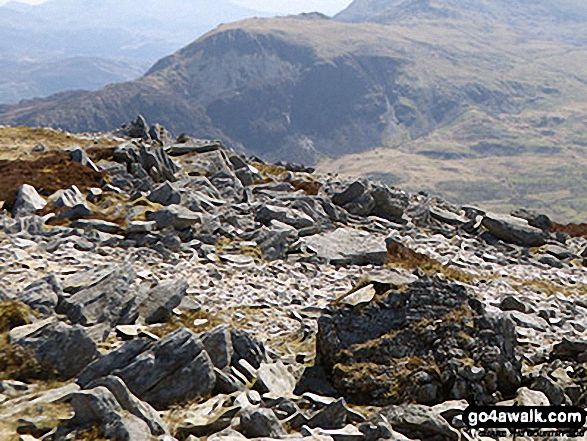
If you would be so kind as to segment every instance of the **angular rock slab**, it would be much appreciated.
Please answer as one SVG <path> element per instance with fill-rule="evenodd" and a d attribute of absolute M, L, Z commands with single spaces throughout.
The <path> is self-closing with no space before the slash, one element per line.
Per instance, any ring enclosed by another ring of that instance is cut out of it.
<path fill-rule="evenodd" d="M 232 343 L 231 333 L 227 325 L 220 325 L 209 331 L 200 335 L 200 337 L 206 350 L 216 368 L 221 370 L 226 368 L 230 365 L 234 351 Z"/>
<path fill-rule="evenodd" d="M 81 391 L 73 393 L 70 397 L 70 402 L 75 414 L 70 424 L 74 426 L 88 427 L 94 424 L 99 424 L 105 437 L 109 439 L 132 441 L 140 441 L 149 440 L 151 433 L 147 424 L 139 418 L 131 414 L 124 414 L 123 410 L 118 402 L 112 392 L 105 387 L 100 386 L 90 390 Z"/>
<path fill-rule="evenodd" d="M 180 281 L 170 281 L 161 283 L 150 290 L 146 298 L 139 307 L 139 314 L 147 324 L 160 323 L 164 323 L 171 315 L 173 309 L 179 306 L 182 300 L 185 296 L 189 285 L 187 281 L 182 280 Z"/>
<path fill-rule="evenodd" d="M 315 222 L 311 217 L 300 211 L 292 208 L 283 207 L 265 204 L 259 207 L 256 212 L 256 221 L 263 223 L 268 223 L 272 220 L 277 220 L 298 229 L 300 229 L 313 226 Z"/>
<path fill-rule="evenodd" d="M 127 265 L 110 271 L 100 280 L 92 286 L 81 290 L 69 297 L 64 298 L 59 307 L 59 312 L 66 314 L 73 323 L 78 323 L 84 326 L 91 326 L 102 323 L 108 324 L 111 328 L 119 324 L 128 324 L 135 320 L 138 315 L 135 303 L 135 293 L 129 288 L 135 276 L 131 267 Z"/>
<path fill-rule="evenodd" d="M 293 375 L 281 361 L 276 362 L 278 363 L 267 364 L 269 363 L 262 363 L 257 372 L 257 381 L 256 386 L 260 392 L 264 393 L 264 396 L 274 398 L 289 397 L 294 395 L 293 393 L 296 385 L 296 381 Z"/>
<path fill-rule="evenodd" d="M 58 303 L 59 297 L 63 293 L 56 279 L 52 274 L 27 286 L 19 296 L 19 300 L 26 304 L 33 309 L 38 310 L 42 315 L 47 315 L 53 312 Z"/>
<path fill-rule="evenodd" d="M 546 241 L 545 233 L 541 230 L 528 224 L 526 220 L 512 216 L 506 215 L 487 213 L 482 220 L 482 224 L 493 236 L 506 242 L 517 244 L 522 246 L 537 247 L 544 245 Z"/>
<path fill-rule="evenodd" d="M 122 408 L 142 420 L 148 425 L 152 435 L 162 435 L 170 431 L 159 415 L 149 404 L 140 400 L 130 392 L 124 382 L 119 378 L 115 376 L 109 376 L 95 381 L 88 387 L 92 388 L 99 387 L 104 387 L 112 393 Z"/>
<path fill-rule="evenodd" d="M 388 255 L 384 236 L 348 228 L 339 228 L 335 231 L 302 238 L 301 241 L 309 252 L 313 252 L 318 259 L 323 260 L 335 265 L 366 265 L 370 264 L 381 265 L 386 262 Z"/>
<path fill-rule="evenodd" d="M 87 336 L 83 326 L 71 326 L 63 322 L 51 322 L 32 333 L 15 342 L 19 345 L 32 348 L 39 364 L 46 369 L 55 371 L 60 379 L 69 379 L 74 377 L 99 355 L 95 343 Z"/>
<path fill-rule="evenodd" d="M 19 189 L 13 207 L 13 215 L 16 217 L 30 214 L 45 207 L 46 203 L 45 199 L 41 197 L 33 186 L 24 183 Z"/>
<path fill-rule="evenodd" d="M 174 404 L 208 396 L 214 388 L 216 379 L 212 362 L 199 338 L 191 331 L 184 328 L 170 334 L 153 344 L 139 340 L 130 341 L 117 350 L 110 353 L 86 369 L 80 376 L 79 382 L 83 385 L 102 376 L 113 375 L 122 379 L 132 393 L 158 410 L 165 409 Z"/>
<path fill-rule="evenodd" d="M 287 433 L 273 412 L 269 409 L 256 409 L 248 406 L 241 411 L 240 424 L 241 432 L 248 438 L 261 438 L 265 437 L 277 439 L 285 437 Z"/>
<path fill-rule="evenodd" d="M 176 205 L 170 205 L 163 209 L 155 212 L 147 213 L 147 219 L 151 221 L 156 221 L 158 228 L 163 228 L 171 226 L 178 230 L 183 230 L 201 222 L 201 216 L 182 206 Z"/>
<path fill-rule="evenodd" d="M 185 418 L 177 427 L 176 434 L 180 439 L 189 439 L 190 436 L 201 437 L 208 436 L 221 431 L 229 427 L 233 418 L 237 415 L 241 408 L 235 405 L 229 406 L 231 399 L 227 396 L 220 395 L 213 398 L 197 406 L 191 406 Z"/>

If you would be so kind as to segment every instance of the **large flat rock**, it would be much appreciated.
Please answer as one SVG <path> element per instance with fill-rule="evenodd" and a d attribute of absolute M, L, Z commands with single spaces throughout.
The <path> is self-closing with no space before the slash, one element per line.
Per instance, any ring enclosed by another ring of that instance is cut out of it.
<path fill-rule="evenodd" d="M 315 253 L 317 258 L 337 265 L 346 265 L 350 264 L 361 265 L 373 264 L 378 265 L 384 264 L 387 258 L 387 250 L 385 242 L 385 236 L 366 232 L 349 228 L 340 228 L 334 231 L 302 238 L 302 241 L 308 251 Z"/>
<path fill-rule="evenodd" d="M 544 232 L 538 228 L 531 226 L 527 220 L 512 216 L 499 214 L 488 213 L 483 217 L 482 225 L 495 237 L 506 242 L 517 244 L 523 246 L 537 247 L 546 244 L 546 237 Z"/>

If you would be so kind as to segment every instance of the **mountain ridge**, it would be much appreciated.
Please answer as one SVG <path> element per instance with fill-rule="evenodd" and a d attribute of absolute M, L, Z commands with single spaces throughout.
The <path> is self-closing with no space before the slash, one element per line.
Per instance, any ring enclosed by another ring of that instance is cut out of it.
<path fill-rule="evenodd" d="M 159 121 L 175 133 L 185 132 L 200 137 L 216 137 L 232 147 L 269 159 L 314 163 L 381 148 L 393 158 L 393 151 L 401 151 L 418 161 L 433 157 L 439 160 L 454 158 L 475 161 L 509 156 L 523 158 L 520 174 L 535 174 L 540 170 L 555 178 L 555 165 L 544 165 L 554 158 L 566 164 L 575 151 L 581 153 L 587 137 L 583 122 L 587 58 L 587 50 L 581 45 L 553 40 L 537 40 L 504 23 L 450 18 L 441 21 L 418 18 L 391 24 L 367 22 L 350 23 L 318 16 L 294 16 L 270 19 L 250 19 L 218 27 L 177 52 L 158 61 L 141 79 L 107 87 L 98 92 L 64 95 L 0 108 L 0 122 L 9 124 L 50 125 L 73 131 L 112 130 L 141 112 L 150 121 Z M 573 183 L 572 194 L 567 195 L 574 216 L 587 208 L 587 202 L 580 195 L 584 177 Z M 394 173 L 392 158 L 368 173 Z M 459 183 L 458 198 L 465 197 L 468 182 Z M 532 204 L 546 191 L 533 189 Z M 561 124 L 548 123 L 553 115 L 560 114 Z M 454 186 L 440 182 L 435 191 Z M 527 198 L 526 190 L 521 190 L 520 197 Z M 499 180 L 499 171 L 490 181 Z M 431 146 L 421 145 L 426 138 Z M 555 197 L 549 192 L 546 202 Z"/>

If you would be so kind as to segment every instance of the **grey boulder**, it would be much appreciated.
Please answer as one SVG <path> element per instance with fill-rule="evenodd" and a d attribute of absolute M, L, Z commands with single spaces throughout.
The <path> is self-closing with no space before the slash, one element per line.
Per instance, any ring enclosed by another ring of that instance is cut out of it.
<path fill-rule="evenodd" d="M 248 438 L 260 438 L 265 437 L 277 439 L 285 437 L 287 433 L 271 409 L 257 409 L 250 407 L 246 407 L 241 411 L 240 422 L 240 431 Z"/>
<path fill-rule="evenodd" d="M 311 217 L 301 211 L 296 209 L 266 204 L 263 204 L 256 209 L 256 220 L 264 224 L 268 223 L 272 220 L 277 220 L 283 223 L 291 226 L 297 229 L 307 228 L 313 226 L 315 223 Z"/>
<path fill-rule="evenodd" d="M 14 203 L 12 212 L 13 216 L 21 216 L 31 214 L 36 211 L 44 208 L 47 204 L 44 198 L 39 195 L 34 187 L 28 184 L 23 184 L 19 189 Z"/>
<path fill-rule="evenodd" d="M 120 268 L 111 270 L 97 283 L 70 296 L 63 299 L 59 306 L 59 312 L 65 313 L 72 322 L 87 326 L 92 326 L 103 322 L 111 327 L 121 324 L 128 324 L 133 322 L 138 316 L 135 303 L 135 294 L 129 289 L 134 277 L 134 272 L 130 266 L 124 266 Z"/>
<path fill-rule="evenodd" d="M 113 439 L 123 441 L 144 441 L 150 438 L 151 432 L 147 424 L 139 418 L 131 414 L 125 414 L 122 408 L 111 391 L 105 387 L 100 386 L 93 389 L 75 392 L 69 397 L 70 402 L 75 414 L 69 425 L 75 426 L 88 427 L 96 424 L 100 426 L 103 434 L 107 439 Z"/>
<path fill-rule="evenodd" d="M 157 187 L 148 195 L 147 199 L 154 203 L 158 203 L 165 206 L 174 205 L 180 204 L 181 200 L 181 194 L 170 182 L 166 181 Z"/>
<path fill-rule="evenodd" d="M 194 399 L 208 396 L 215 387 L 215 378 L 214 367 L 201 342 L 193 332 L 187 329 L 181 329 L 168 335 L 159 341 L 150 349 L 140 354 L 126 366 L 114 371 L 113 374 L 123 379 L 133 394 L 148 402 L 157 409 L 165 409 L 172 405 Z"/>
<path fill-rule="evenodd" d="M 148 426 L 152 435 L 162 435 L 169 432 L 168 427 L 161 418 L 156 410 L 152 408 L 149 404 L 140 400 L 129 391 L 125 383 L 119 378 L 115 376 L 110 376 L 96 380 L 88 388 L 104 387 L 112 393 L 122 408 L 145 422 Z"/>
<path fill-rule="evenodd" d="M 301 240 L 308 252 L 314 253 L 316 258 L 329 262 L 336 265 L 365 265 L 370 264 L 381 265 L 386 262 L 388 255 L 384 236 L 379 235 L 349 228 L 339 228 L 335 231 L 302 238 Z"/>
<path fill-rule="evenodd" d="M 54 310 L 58 303 L 59 297 L 63 293 L 54 275 L 50 275 L 28 285 L 19 296 L 19 300 L 26 304 L 33 309 L 38 310 L 42 315 L 47 315 L 54 312 Z"/>
<path fill-rule="evenodd" d="M 431 439 L 435 437 L 446 440 L 456 440 L 460 439 L 460 433 L 451 427 L 446 420 L 439 415 L 430 407 L 421 405 L 402 405 L 400 406 L 390 406 L 384 409 L 380 412 L 389 422 L 393 429 L 413 439 Z"/>
<path fill-rule="evenodd" d="M 230 365 L 234 351 L 232 343 L 231 333 L 227 325 L 219 325 L 213 329 L 200 335 L 203 344 L 206 351 L 210 357 L 212 362 L 216 368 L 221 370 L 224 369 Z"/>
<path fill-rule="evenodd" d="M 144 318 L 145 323 L 149 324 L 165 322 L 170 316 L 174 308 L 178 307 L 185 296 L 189 285 L 185 280 L 180 281 L 170 281 L 161 283 L 150 290 L 145 299 L 139 307 L 139 315 Z"/>
<path fill-rule="evenodd" d="M 63 190 L 59 190 L 48 198 L 49 203 L 55 208 L 61 208 L 65 207 L 70 208 L 80 205 L 86 206 L 87 202 L 85 197 L 77 187 L 74 185 L 69 188 Z"/>
<path fill-rule="evenodd" d="M 156 221 L 158 228 L 163 228 L 171 226 L 178 230 L 183 230 L 201 222 L 201 216 L 184 207 L 177 205 L 169 205 L 169 206 L 159 211 L 147 213 L 147 220 Z"/>
<path fill-rule="evenodd" d="M 56 373 L 58 377 L 65 380 L 74 377 L 99 355 L 95 344 L 87 335 L 83 327 L 79 326 L 71 326 L 63 322 L 52 322 L 14 342 L 20 346 L 32 348 L 37 361 L 43 368 Z"/>
<path fill-rule="evenodd" d="M 508 243 L 512 243 L 523 246 L 536 247 L 546 244 L 546 237 L 543 231 L 530 225 L 527 220 L 507 215 L 487 213 L 482 220 L 482 224 L 489 232 L 493 236 Z"/>
<path fill-rule="evenodd" d="M 127 342 L 117 349 L 110 352 L 87 366 L 78 376 L 77 383 L 85 387 L 94 380 L 109 375 L 116 370 L 121 369 L 133 362 L 136 357 L 142 353 L 152 348 L 155 344 L 151 341 L 146 339 L 136 339 Z"/>

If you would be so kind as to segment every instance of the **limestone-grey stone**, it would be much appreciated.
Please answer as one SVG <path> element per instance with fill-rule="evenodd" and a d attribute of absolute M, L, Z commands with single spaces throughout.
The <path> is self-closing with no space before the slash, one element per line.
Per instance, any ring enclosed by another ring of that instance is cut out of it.
<path fill-rule="evenodd" d="M 249 363 L 256 369 L 260 368 L 261 363 L 267 361 L 267 356 L 265 348 L 263 344 L 252 337 L 247 333 L 241 330 L 233 329 L 231 331 L 231 339 L 233 347 L 232 366 L 236 366 L 240 360 L 245 360 Z"/>
<path fill-rule="evenodd" d="M 262 437 L 275 438 L 279 439 L 285 437 L 287 433 L 273 412 L 269 409 L 257 409 L 250 407 L 242 409 L 240 417 L 240 431 L 248 438 L 260 438 Z"/>
<path fill-rule="evenodd" d="M 548 406 L 551 404 L 546 396 L 542 391 L 532 390 L 526 387 L 521 387 L 518 391 L 516 398 L 514 400 L 516 405 L 523 406 Z"/>
<path fill-rule="evenodd" d="M 180 204 L 181 200 L 181 194 L 170 182 L 166 181 L 158 186 L 149 194 L 147 198 L 152 202 L 158 203 L 165 206 L 174 205 Z"/>
<path fill-rule="evenodd" d="M 511 296 L 506 296 L 501 302 L 499 306 L 503 311 L 518 311 L 523 313 L 527 312 L 526 304 L 519 300 L 515 297 Z"/>
<path fill-rule="evenodd" d="M 112 373 L 124 380 L 130 391 L 142 400 L 147 401 L 158 410 L 167 408 L 171 405 L 194 399 L 208 396 L 214 388 L 215 384 L 214 367 L 201 342 L 193 332 L 187 329 L 180 329 L 168 335 L 156 343 L 153 348 L 139 355 L 128 365 Z"/>
<path fill-rule="evenodd" d="M 63 299 L 59 306 L 59 312 L 65 313 L 72 322 L 81 324 L 85 326 L 90 326 L 105 322 L 111 327 L 121 324 L 128 324 L 133 322 L 138 316 L 137 306 L 135 301 L 136 293 L 131 290 L 130 286 L 135 276 L 132 266 L 127 265 L 120 268 L 113 269 L 94 285 L 77 292 L 71 296 Z"/>
<path fill-rule="evenodd" d="M 365 436 L 359 429 L 354 426 L 349 424 L 342 428 L 338 429 L 329 429 L 317 428 L 313 429 L 306 426 L 303 426 L 301 430 L 301 434 L 308 437 L 325 436 L 329 436 L 335 441 L 361 441 L 365 440 Z"/>
<path fill-rule="evenodd" d="M 397 431 L 413 439 L 426 439 L 434 437 L 440 437 L 447 440 L 456 440 L 460 439 L 460 435 L 458 431 L 454 429 L 439 415 L 428 406 L 418 405 L 403 405 L 399 406 L 390 406 L 384 409 L 380 412 L 389 422 L 392 427 Z"/>
<path fill-rule="evenodd" d="M 271 221 L 269 226 L 263 226 L 256 231 L 254 238 L 263 254 L 264 258 L 271 261 L 286 258 L 286 256 L 290 246 L 298 240 L 298 232 L 294 227 L 275 220 Z"/>
<path fill-rule="evenodd" d="M 27 286 L 19 296 L 19 300 L 26 304 L 30 307 L 40 312 L 41 314 L 46 315 L 53 313 L 62 291 L 57 280 L 54 275 L 49 275 Z"/>
<path fill-rule="evenodd" d="M 147 295 L 145 299 L 139 306 L 139 314 L 147 324 L 162 323 L 166 321 L 170 316 L 174 308 L 178 307 L 185 296 L 189 286 L 186 280 L 171 281 L 163 282 L 152 288 Z"/>
<path fill-rule="evenodd" d="M 48 202 L 55 208 L 60 208 L 64 207 L 71 208 L 77 205 L 85 206 L 87 204 L 85 196 L 80 191 L 77 186 L 73 185 L 67 189 L 59 190 L 48 198 Z"/>
<path fill-rule="evenodd" d="M 336 265 L 347 265 L 351 264 L 360 265 L 365 265 L 369 264 L 382 265 L 387 260 L 388 256 L 385 240 L 385 236 L 370 233 L 363 231 L 347 228 L 338 228 L 335 231 L 302 238 L 302 242 L 309 252 L 315 253 L 316 258 L 329 262 Z"/>
<path fill-rule="evenodd" d="M 313 415 L 306 424 L 308 428 L 315 428 L 319 427 L 323 429 L 339 429 L 344 427 L 347 421 L 347 410 L 345 400 L 340 398 L 320 410 Z"/>
<path fill-rule="evenodd" d="M 163 228 L 171 226 L 179 230 L 183 230 L 201 222 L 201 216 L 184 207 L 177 205 L 170 205 L 163 209 L 155 212 L 147 213 L 147 219 L 156 222 L 159 228 Z"/>
<path fill-rule="evenodd" d="M 131 364 L 140 354 L 152 348 L 153 342 L 145 338 L 141 338 L 126 342 L 120 347 L 110 352 L 87 366 L 78 376 L 77 383 L 84 387 L 94 380 L 108 375 Z"/>
<path fill-rule="evenodd" d="M 113 222 L 106 221 L 97 219 L 80 219 L 72 222 L 71 227 L 86 230 L 96 230 L 105 233 L 114 234 L 118 233 L 122 229 L 119 225 Z"/>
<path fill-rule="evenodd" d="M 12 214 L 15 216 L 24 216 L 35 212 L 35 211 L 43 209 L 47 204 L 44 198 L 39 195 L 34 187 L 28 184 L 23 184 L 18 190 L 15 202 L 14 202 Z"/>
<path fill-rule="evenodd" d="M 277 220 L 298 229 L 310 227 L 314 225 L 315 223 L 311 217 L 300 211 L 295 209 L 266 204 L 263 204 L 256 209 L 256 221 L 267 224 L 272 220 Z"/>
<path fill-rule="evenodd" d="M 255 385 L 256 388 L 267 397 L 275 398 L 280 397 L 287 397 L 292 396 L 296 385 L 296 380 L 294 376 L 280 360 L 279 362 L 269 364 L 267 363 L 262 363 L 257 371 L 257 381 Z"/>
<path fill-rule="evenodd" d="M 166 153 L 162 147 L 141 147 L 139 151 L 141 165 L 151 178 L 156 182 L 175 181 L 175 174 L 179 171 L 179 167 L 173 161 Z"/>
<path fill-rule="evenodd" d="M 220 325 L 213 329 L 200 335 L 204 347 L 215 367 L 220 370 L 224 369 L 230 365 L 234 351 L 232 344 L 231 333 L 227 325 Z"/>
<path fill-rule="evenodd" d="M 95 344 L 87 335 L 83 327 L 79 326 L 71 326 L 63 322 L 51 322 L 41 328 L 17 341 L 16 344 L 32 349 L 39 364 L 44 368 L 57 374 L 59 378 L 66 379 L 72 378 L 78 374 L 99 355 Z"/>
<path fill-rule="evenodd" d="M 144 421 L 148 425 L 152 435 L 161 435 L 169 432 L 168 427 L 155 410 L 147 403 L 140 400 L 129 391 L 125 383 L 119 378 L 115 376 L 109 376 L 97 379 L 87 386 L 89 388 L 104 387 L 112 393 L 122 408 Z"/>
<path fill-rule="evenodd" d="M 483 218 L 482 224 L 493 236 L 506 242 L 514 243 L 519 245 L 533 247 L 545 245 L 546 240 L 545 233 L 541 230 L 528 224 L 527 220 L 507 215 L 488 213 Z"/>
<path fill-rule="evenodd" d="M 174 142 L 173 137 L 169 131 L 165 129 L 165 127 L 157 123 L 150 126 L 149 135 L 152 141 L 159 144 L 161 146 L 166 146 L 171 144 Z"/>
<path fill-rule="evenodd" d="M 100 386 L 90 390 L 79 391 L 74 393 L 70 396 L 70 402 L 75 414 L 70 424 L 76 426 L 88 427 L 94 424 L 99 424 L 105 437 L 111 439 L 130 441 L 143 441 L 149 439 L 151 433 L 147 424 L 139 418 L 131 414 L 125 414 L 122 408 L 111 391 L 104 387 Z"/>
<path fill-rule="evenodd" d="M 521 209 L 517 209 L 511 212 L 512 216 L 526 220 L 530 226 L 536 227 L 545 232 L 548 232 L 552 226 L 552 221 L 548 216 L 544 215 L 532 210 Z"/>
<path fill-rule="evenodd" d="M 235 417 L 241 408 L 237 405 L 230 405 L 230 398 L 226 396 L 217 396 L 201 404 L 195 406 L 191 406 L 184 419 L 177 427 L 176 434 L 180 439 L 187 439 L 191 436 L 198 437 L 205 437 L 221 431 L 228 428 L 231 424 L 232 419 Z"/>
<path fill-rule="evenodd" d="M 127 234 L 140 234 L 149 233 L 155 230 L 158 224 L 154 221 L 131 221 L 127 226 L 125 232 Z"/>

